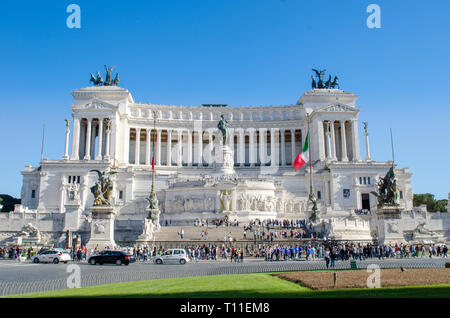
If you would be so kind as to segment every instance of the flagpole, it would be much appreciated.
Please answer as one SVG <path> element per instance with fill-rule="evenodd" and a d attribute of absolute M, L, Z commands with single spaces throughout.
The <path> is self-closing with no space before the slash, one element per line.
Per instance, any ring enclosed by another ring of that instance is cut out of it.
<path fill-rule="evenodd" d="M 392 128 L 390 128 L 391 141 L 392 155 L 392 166 L 394 166 L 395 159 L 394 154 L 394 148 L 393 141 Z"/>
<path fill-rule="evenodd" d="M 155 173 L 154 165 L 155 157 L 155 150 L 154 145 L 155 141 L 156 125 L 156 111 L 153 111 L 154 123 L 154 131 L 152 135 L 152 144 L 153 142 L 152 149 L 152 187 L 152 194 L 154 191 Z"/>
<path fill-rule="evenodd" d="M 43 124 L 43 132 L 42 137 L 41 152 L 41 163 L 43 160 L 44 147 L 45 135 L 45 124 Z"/>
<path fill-rule="evenodd" d="M 311 142 L 308 140 L 309 145 L 308 146 L 309 157 L 310 175 L 310 196 L 312 192 L 313 194 L 313 188 L 312 171 L 312 165 L 311 148 Z M 309 127 L 310 119 L 309 114 L 307 114 L 307 128 L 309 139 L 310 139 L 311 139 L 310 134 L 310 125 Z"/>
<path fill-rule="evenodd" d="M 310 188 L 309 201 L 311 201 L 312 205 L 312 210 L 313 212 L 310 218 L 314 223 L 317 219 L 317 201 L 315 197 L 313 185 L 312 165 L 311 146 L 310 124 L 310 120 L 311 120 L 310 114 L 306 113 L 308 136 L 308 149 L 309 155 L 310 175 Z"/>

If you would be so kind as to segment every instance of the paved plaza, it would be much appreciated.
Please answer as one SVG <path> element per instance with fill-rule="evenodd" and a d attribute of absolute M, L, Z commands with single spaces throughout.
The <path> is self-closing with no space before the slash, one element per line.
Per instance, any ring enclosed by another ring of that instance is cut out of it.
<path fill-rule="evenodd" d="M 247 259 L 242 263 L 218 260 L 214 261 L 202 261 L 190 263 L 183 265 L 156 265 L 150 262 L 137 262 L 128 266 L 102 265 L 93 266 L 83 262 L 77 263 L 80 267 L 82 287 L 131 281 L 149 280 L 195 276 L 202 276 L 226 274 L 256 273 L 285 271 L 326 269 L 325 261 L 321 260 L 311 261 L 281 261 L 267 262 L 255 259 Z M 0 296 L 24 293 L 48 291 L 67 288 L 67 279 L 71 273 L 67 271 L 69 264 L 35 264 L 28 261 L 23 263 L 3 259 L 0 263 Z M 383 260 L 373 259 L 362 261 L 357 261 L 358 268 L 366 268 L 370 264 L 377 264 L 382 268 L 443 268 L 448 259 L 438 258 L 421 258 L 417 259 L 387 259 Z M 350 268 L 350 261 L 336 261 L 336 269 L 343 269 Z"/>

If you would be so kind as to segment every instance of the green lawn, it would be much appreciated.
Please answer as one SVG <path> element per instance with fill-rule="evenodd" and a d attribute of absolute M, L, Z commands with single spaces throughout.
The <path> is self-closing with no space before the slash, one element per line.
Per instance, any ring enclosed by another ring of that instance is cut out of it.
<path fill-rule="evenodd" d="M 238 274 L 236 275 L 225 275 L 181 278 L 146 281 L 130 282 L 106 285 L 101 285 L 76 289 L 69 289 L 40 293 L 13 295 L 8 297 L 162 297 L 174 297 L 190 298 L 194 297 L 248 298 L 280 297 L 284 298 L 301 297 L 317 297 L 321 298 L 332 297 L 418 297 L 428 297 L 435 298 L 439 297 L 450 298 L 450 285 L 420 286 L 371 289 L 355 289 L 320 291 L 315 291 L 267 274 Z"/>

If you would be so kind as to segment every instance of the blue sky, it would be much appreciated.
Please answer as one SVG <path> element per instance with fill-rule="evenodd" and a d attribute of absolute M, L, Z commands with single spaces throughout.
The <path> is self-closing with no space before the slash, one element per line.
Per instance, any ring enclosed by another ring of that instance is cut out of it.
<path fill-rule="evenodd" d="M 198 105 L 202 103 L 225 103 L 233 105 L 275 105 L 295 103 L 304 91 L 310 89 L 311 68 L 323 68 L 340 78 L 341 88 L 359 95 L 360 121 L 369 121 L 372 159 L 382 161 L 391 159 L 389 128 L 393 127 L 396 161 L 400 167 L 408 166 L 413 173 L 412 184 L 414 193 L 431 192 L 438 198 L 446 198 L 450 188 L 448 159 L 450 155 L 450 107 L 448 91 L 449 59 L 450 1 L 441 1 L 319 0 L 294 0 L 274 1 L 264 0 L 104 1 L 13 1 L 2 3 L 0 15 L 0 66 L 0 107 L 1 165 L 0 192 L 19 196 L 22 180 L 20 172 L 26 164 L 38 165 L 40 157 L 42 125 L 46 126 L 45 158 L 58 159 L 63 155 L 65 127 L 63 119 L 71 117 L 72 90 L 89 85 L 89 73 L 103 70 L 103 64 L 116 65 L 115 71 L 120 73 L 121 86 L 131 90 L 135 101 L 168 104 Z M 81 8 L 81 29 L 69 29 L 66 25 L 66 6 L 76 2 Z M 367 5 L 375 3 L 381 7 L 381 29 L 370 29 L 366 27 Z M 361 150 L 364 158 L 362 124 L 360 124 Z"/>

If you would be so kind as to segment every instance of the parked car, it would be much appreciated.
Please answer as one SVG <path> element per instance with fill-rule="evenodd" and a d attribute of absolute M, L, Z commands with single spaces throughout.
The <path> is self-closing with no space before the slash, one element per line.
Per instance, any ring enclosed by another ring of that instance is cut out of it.
<path fill-rule="evenodd" d="M 61 262 L 67 263 L 68 261 L 72 260 L 70 255 L 60 250 L 43 250 L 38 253 L 32 257 L 32 259 L 34 263 L 47 262 L 51 262 L 57 265 L 60 261 Z"/>
<path fill-rule="evenodd" d="M 105 263 L 112 263 L 117 265 L 121 265 L 123 264 L 128 265 L 131 263 L 136 261 L 135 257 L 134 256 L 123 251 L 105 250 L 92 255 L 88 257 L 88 263 L 92 265 L 100 264 L 101 265 Z"/>
<path fill-rule="evenodd" d="M 183 249 L 170 249 L 163 253 L 165 254 L 154 256 L 153 261 L 157 264 L 185 264 L 190 261 L 190 258 L 187 252 Z"/>

